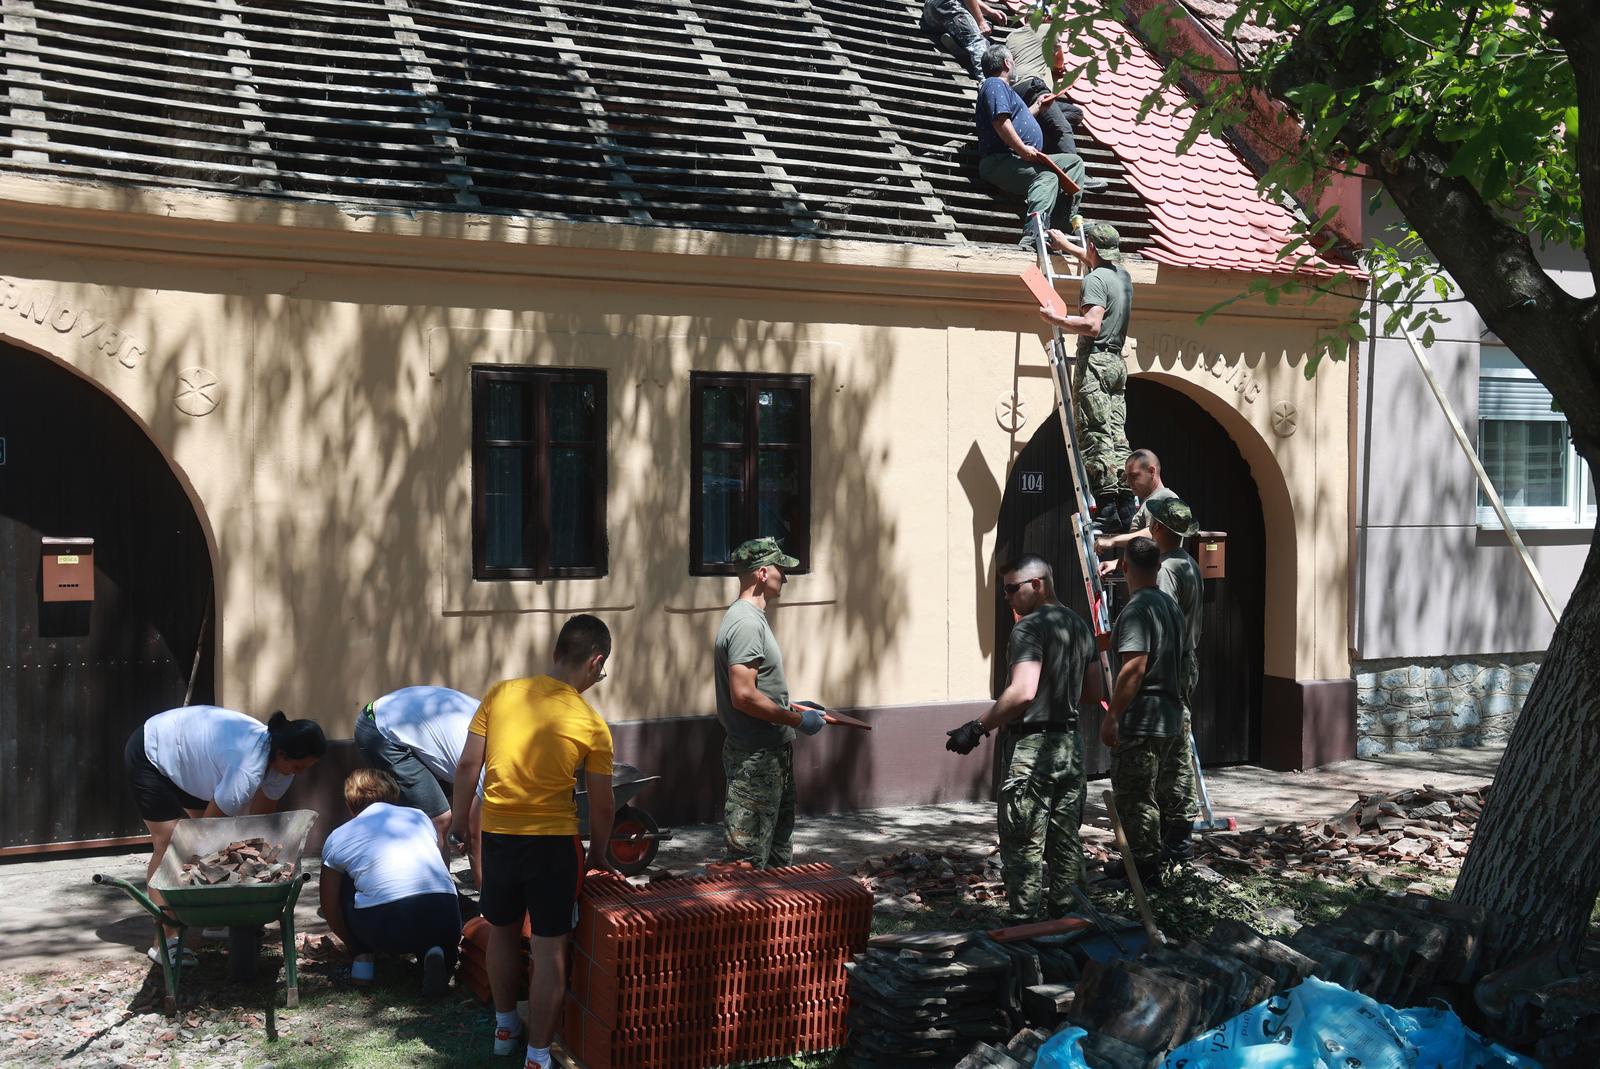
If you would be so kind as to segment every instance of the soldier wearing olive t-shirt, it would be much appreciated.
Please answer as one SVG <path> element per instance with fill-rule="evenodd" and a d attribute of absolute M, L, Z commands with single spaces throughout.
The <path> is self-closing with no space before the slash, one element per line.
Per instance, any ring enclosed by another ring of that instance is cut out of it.
<path fill-rule="evenodd" d="M 1086 271 L 1080 294 L 1080 315 L 1058 315 L 1048 308 L 1039 309 L 1043 318 L 1059 329 L 1079 335 L 1078 359 L 1074 383 L 1074 402 L 1079 443 L 1096 505 L 1095 526 L 1099 535 L 1113 535 L 1126 529 L 1126 515 L 1132 512 L 1133 492 L 1126 479 L 1125 467 L 1130 453 L 1125 431 L 1127 371 L 1122 352 L 1129 326 L 1133 293 L 1130 276 L 1121 265 L 1120 236 L 1113 226 L 1098 222 L 1084 229 L 1085 246 L 1079 246 L 1061 230 L 1050 230 L 1050 241 L 1060 250 L 1080 260 Z"/>
<path fill-rule="evenodd" d="M 1195 692 L 1199 675 L 1198 648 L 1202 626 L 1203 579 L 1197 564 L 1183 547 L 1184 540 L 1198 533 L 1198 526 L 1188 505 L 1174 494 L 1148 500 L 1150 531 L 1161 553 L 1157 586 L 1177 602 L 1185 620 L 1185 637 L 1180 683 L 1183 712 L 1181 734 L 1187 747 L 1193 747 L 1192 724 Z M 1183 819 L 1162 824 L 1163 856 L 1169 860 L 1182 861 L 1192 856 L 1191 836 L 1194 822 L 1198 815 L 1198 798 L 1193 764 L 1186 759 L 1179 770 L 1178 787 L 1185 799 Z"/>
<path fill-rule="evenodd" d="M 1158 876 L 1163 828 L 1186 819 L 1186 799 L 1180 785 L 1181 767 L 1188 760 L 1187 739 L 1182 732 L 1182 654 L 1188 637 L 1180 606 L 1158 587 L 1160 552 L 1154 540 L 1136 537 L 1125 554 L 1124 567 L 1131 596 L 1113 626 L 1112 647 L 1122 660 L 1101 732 L 1102 742 L 1113 750 L 1111 776 L 1116 805 L 1142 879 L 1154 883 Z"/>
<path fill-rule="evenodd" d="M 792 858 L 795 794 L 792 746 L 796 730 L 814 736 L 825 724 L 819 709 L 790 704 L 782 654 L 766 616 L 767 604 L 779 597 L 786 581 L 785 570 L 799 566 L 798 560 L 783 553 L 775 537 L 747 540 L 730 557 L 739 574 L 740 596 L 727 611 L 717 633 L 713 653 L 717 714 L 726 732 L 722 755 L 726 780 L 725 823 L 728 860 L 749 861 L 758 868 L 788 865 Z"/>
<path fill-rule="evenodd" d="M 1020 616 L 1008 641 L 1009 678 L 1006 688 L 984 716 L 950 732 L 947 749 L 966 755 L 990 729 L 1005 726 L 1014 745 L 999 794 L 997 819 L 1003 875 L 1012 914 L 1023 921 L 1062 916 L 1073 909 L 1072 886 L 1084 883 L 1084 863 L 1079 832 L 1085 793 L 1085 776 L 1078 728 L 1079 708 L 1102 700 L 1103 688 L 1092 632 L 1084 619 L 1057 601 L 1050 565 L 1041 558 L 1028 554 L 1001 571 L 1002 589 L 1011 609 Z"/>

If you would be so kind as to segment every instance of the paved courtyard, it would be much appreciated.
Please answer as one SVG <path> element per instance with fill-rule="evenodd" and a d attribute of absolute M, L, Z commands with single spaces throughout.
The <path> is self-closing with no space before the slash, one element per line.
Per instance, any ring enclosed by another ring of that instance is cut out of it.
<path fill-rule="evenodd" d="M 30 974 L 57 968 L 62 961 L 132 956 L 151 943 L 151 920 L 121 892 L 92 884 L 91 875 L 101 872 L 142 881 L 148 852 L 0 863 L 0 974 Z M 1341 815 L 1357 794 L 1394 791 L 1427 784 L 1451 790 L 1491 782 L 1503 751 L 1499 746 L 1360 758 L 1307 772 L 1279 773 L 1247 765 L 1215 770 L 1206 777 L 1218 816 L 1234 816 L 1242 829 Z M 990 852 L 995 842 L 993 805 L 972 802 L 870 810 L 801 819 L 796 834 L 796 859 L 828 861 L 850 870 L 864 858 L 905 849 Z M 717 858 L 722 842 L 718 825 L 675 828 L 675 839 L 664 847 L 658 862 L 674 869 L 689 869 Z M 316 935 L 328 930 L 316 913 L 315 878 L 300 901 L 295 920 L 300 932 Z M 1090 782 L 1087 836 L 1110 835 L 1099 796 L 1107 781 Z"/>

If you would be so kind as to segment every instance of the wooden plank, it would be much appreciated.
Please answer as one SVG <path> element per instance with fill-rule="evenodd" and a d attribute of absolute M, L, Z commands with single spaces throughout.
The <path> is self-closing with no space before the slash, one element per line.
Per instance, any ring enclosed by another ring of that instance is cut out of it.
<path fill-rule="evenodd" d="M 43 20 L 93 28 L 112 29 L 155 36 L 172 33 L 177 27 L 217 29 L 221 23 L 215 18 L 206 19 L 181 15 L 160 15 L 161 22 L 175 23 L 176 27 L 160 29 L 148 24 L 154 21 L 151 13 L 100 0 L 93 0 L 92 9 L 98 12 L 131 15 L 142 21 L 124 23 L 54 11 L 37 16 Z M 316 47 L 306 42 L 278 43 L 264 40 L 247 32 L 245 38 L 252 52 L 282 52 L 292 56 L 316 56 L 370 62 L 373 58 L 372 53 L 340 49 Z M 313 40 L 349 40 L 336 34 L 306 33 L 302 35 Z M 52 0 L 53 3 L 70 5 L 74 0 Z M 159 44 L 152 45 L 159 52 Z"/>
<path fill-rule="evenodd" d="M 9 88 L 8 95 L 11 105 L 9 116 L 14 125 L 28 125 L 32 120 L 45 118 L 45 112 L 40 110 L 44 100 L 42 90 L 38 87 L 39 77 L 33 73 L 13 69 L 22 51 L 37 41 L 33 2 L 29 0 L 15 0 L 6 3 L 2 23 L 6 49 L 4 54 L 8 77 L 17 83 Z M 31 146 L 14 148 L 11 154 L 14 159 L 29 162 L 46 162 L 50 158 L 44 148 L 49 139 L 47 129 L 37 129 L 24 136 L 21 140 L 37 142 Z"/>

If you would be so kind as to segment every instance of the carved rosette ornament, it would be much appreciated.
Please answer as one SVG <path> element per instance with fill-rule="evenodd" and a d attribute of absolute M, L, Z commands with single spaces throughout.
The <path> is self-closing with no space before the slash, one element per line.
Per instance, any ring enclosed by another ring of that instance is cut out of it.
<path fill-rule="evenodd" d="M 1013 392 L 1007 392 L 1002 394 L 996 402 L 995 417 L 1000 428 L 1008 433 L 1015 433 L 1024 427 L 1028 420 L 1025 402 Z"/>
<path fill-rule="evenodd" d="M 1297 429 L 1298 415 L 1298 408 L 1290 401 L 1279 401 L 1273 405 L 1271 417 L 1273 430 L 1279 437 L 1284 438 L 1292 436 Z"/>
<path fill-rule="evenodd" d="M 219 378 L 208 369 L 201 367 L 192 367 L 180 371 L 173 403 L 181 413 L 195 417 L 204 417 L 215 410 L 220 400 L 221 387 Z"/>

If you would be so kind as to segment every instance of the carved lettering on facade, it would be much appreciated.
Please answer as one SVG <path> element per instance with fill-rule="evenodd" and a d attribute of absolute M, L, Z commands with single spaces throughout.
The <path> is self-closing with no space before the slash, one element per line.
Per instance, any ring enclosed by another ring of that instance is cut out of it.
<path fill-rule="evenodd" d="M 1230 365 L 1221 354 L 1207 351 L 1202 343 L 1193 338 L 1164 332 L 1157 339 L 1159 352 L 1176 356 L 1191 355 L 1197 358 L 1199 366 L 1205 369 L 1212 377 L 1233 388 L 1247 404 L 1254 404 L 1263 389 L 1255 374 L 1243 361 Z"/>
<path fill-rule="evenodd" d="M 127 333 L 109 325 L 105 319 L 86 309 L 76 306 L 54 294 L 21 285 L 12 280 L 0 278 L 0 309 L 12 311 L 38 325 L 47 325 L 58 334 L 75 337 L 88 344 L 97 352 L 114 359 L 129 369 L 136 368 L 149 350 Z"/>

